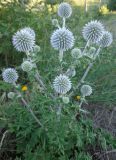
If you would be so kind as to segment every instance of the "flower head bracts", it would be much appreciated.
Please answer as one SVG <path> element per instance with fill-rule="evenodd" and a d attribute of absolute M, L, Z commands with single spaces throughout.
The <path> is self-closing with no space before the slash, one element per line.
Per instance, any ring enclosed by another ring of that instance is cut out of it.
<path fill-rule="evenodd" d="M 96 19 L 95 21 L 91 21 L 84 26 L 82 33 L 85 40 L 91 42 L 92 43 L 96 43 L 101 40 L 101 39 L 103 35 L 104 30 L 104 26 L 102 25 L 103 24 L 98 21 Z"/>
<path fill-rule="evenodd" d="M 66 94 L 71 88 L 71 83 L 70 79 L 66 76 L 61 74 L 62 75 L 57 76 L 54 81 L 53 83 L 53 87 L 56 92 L 60 94 Z"/>
<path fill-rule="evenodd" d="M 71 4 L 69 4 L 65 2 L 64 2 L 60 4 L 58 8 L 58 15 L 63 18 L 69 18 L 70 17 L 72 13 L 72 9 L 70 5 Z"/>
<path fill-rule="evenodd" d="M 30 61 L 26 60 L 27 61 L 24 61 L 21 65 L 22 70 L 26 72 L 30 72 L 32 70 L 33 66 L 33 65 Z"/>
<path fill-rule="evenodd" d="M 72 48 L 71 55 L 74 59 L 78 59 L 82 57 L 82 53 L 80 49 L 78 48 L 74 48 L 73 50 Z"/>
<path fill-rule="evenodd" d="M 36 37 L 35 32 L 35 31 L 29 27 L 26 27 L 21 30 L 26 31 L 30 33 L 33 37 L 35 40 L 35 35 Z"/>
<path fill-rule="evenodd" d="M 35 39 L 34 32 L 29 28 L 26 29 L 25 27 L 24 29 L 22 29 L 18 31 L 13 35 L 13 40 L 12 38 L 13 44 L 13 45 L 17 51 L 22 52 L 30 52 L 28 51 L 32 50 L 33 47 L 35 43 Z"/>
<path fill-rule="evenodd" d="M 92 93 L 92 87 L 88 85 L 83 85 L 81 88 L 81 92 L 83 97 L 88 96 L 90 96 Z"/>
<path fill-rule="evenodd" d="M 2 74 L 3 80 L 8 83 L 12 83 L 12 84 L 16 82 L 18 78 L 18 76 L 17 71 L 13 68 L 7 68 L 9 69 L 5 69 Z"/>
<path fill-rule="evenodd" d="M 98 42 L 99 45 L 104 48 L 110 46 L 113 40 L 112 34 L 110 32 L 106 31 L 104 31 L 102 39 Z"/>
<path fill-rule="evenodd" d="M 51 44 L 54 49 L 59 50 L 65 51 L 72 48 L 74 44 L 74 37 L 72 32 L 65 28 L 61 28 L 56 30 L 55 30 L 52 35 L 51 38 Z"/>

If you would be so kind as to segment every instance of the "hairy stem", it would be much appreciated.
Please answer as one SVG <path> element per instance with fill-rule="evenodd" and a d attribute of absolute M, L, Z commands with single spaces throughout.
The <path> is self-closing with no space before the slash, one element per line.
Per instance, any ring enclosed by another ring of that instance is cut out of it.
<path fill-rule="evenodd" d="M 3 135 L 0 142 L 0 150 L 1 150 L 5 137 L 8 132 L 8 130 L 6 130 L 3 134 Z"/>
<path fill-rule="evenodd" d="M 66 19 L 64 17 L 63 20 L 63 28 L 65 28 Z"/>
<path fill-rule="evenodd" d="M 37 69 L 36 71 L 35 78 L 43 89 L 45 90 L 46 88 L 44 84 L 38 71 Z"/>
<path fill-rule="evenodd" d="M 61 113 L 61 106 L 59 104 L 56 109 L 57 111 L 56 112 L 58 119 L 58 121 L 60 121 Z"/>
<path fill-rule="evenodd" d="M 84 49 L 82 53 L 82 55 L 84 55 L 86 50 L 89 45 L 89 41 L 87 41 L 87 42 Z"/>
<path fill-rule="evenodd" d="M 22 102 L 26 108 L 30 113 L 37 123 L 38 123 L 39 127 L 43 127 L 43 125 L 40 121 L 36 116 L 31 108 L 26 101 L 22 96 L 19 91 L 18 92 L 15 88 L 15 91 L 19 97 L 20 97 Z M 16 84 L 14 84 L 14 87 L 16 87 Z"/>
<path fill-rule="evenodd" d="M 74 89 L 74 91 L 77 90 L 84 81 L 88 74 L 90 70 L 93 66 L 94 62 L 95 61 L 98 56 L 100 52 L 101 48 L 99 47 L 93 59 L 94 61 L 90 62 L 82 77 L 80 81 L 79 81 L 77 85 Z M 73 90 L 70 94 L 71 97 L 73 94 Z"/>
<path fill-rule="evenodd" d="M 59 61 L 62 62 L 63 58 L 63 50 L 60 50 L 59 53 Z"/>
<path fill-rule="evenodd" d="M 27 109 L 35 120 L 38 124 L 39 126 L 43 127 L 42 123 L 40 121 L 36 116 L 33 111 L 27 103 L 23 97 L 21 97 L 21 100 L 26 107 Z"/>

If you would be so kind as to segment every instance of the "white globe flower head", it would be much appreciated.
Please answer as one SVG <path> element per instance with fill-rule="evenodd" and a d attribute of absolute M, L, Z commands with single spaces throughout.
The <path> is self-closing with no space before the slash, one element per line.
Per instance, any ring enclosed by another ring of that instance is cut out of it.
<path fill-rule="evenodd" d="M 82 57 L 82 53 L 80 49 L 78 48 L 74 48 L 73 50 L 72 48 L 71 55 L 74 59 L 78 59 Z"/>
<path fill-rule="evenodd" d="M 72 9 L 70 5 L 71 4 L 69 4 L 65 2 L 64 2 L 60 4 L 58 8 L 58 15 L 63 18 L 69 18 L 70 17 L 72 13 Z"/>
<path fill-rule="evenodd" d="M 33 66 L 33 65 L 30 61 L 26 60 L 27 61 L 24 61 L 21 65 L 22 70 L 26 72 L 30 72 L 32 70 Z"/>
<path fill-rule="evenodd" d="M 60 74 L 60 75 L 56 77 L 53 83 L 54 90 L 58 93 L 61 94 L 66 94 L 71 88 L 71 82 L 69 78 L 65 75 Z"/>
<path fill-rule="evenodd" d="M 3 80 L 8 83 L 12 83 L 12 84 L 16 82 L 18 78 L 18 76 L 17 71 L 13 68 L 7 68 L 9 69 L 5 69 L 2 74 Z"/>
<path fill-rule="evenodd" d="M 35 31 L 29 27 L 26 27 L 21 30 L 26 31 L 30 33 L 33 37 L 35 40 L 35 35 L 36 37 L 35 32 Z"/>
<path fill-rule="evenodd" d="M 113 40 L 113 37 L 111 33 L 107 31 L 104 31 L 102 39 L 98 42 L 99 45 L 104 48 L 110 46 Z"/>
<path fill-rule="evenodd" d="M 22 30 L 17 31 L 13 36 L 12 42 L 13 40 L 13 45 L 17 51 L 22 52 L 29 52 L 31 49 L 32 51 L 32 49 L 35 44 L 35 38 L 32 34 L 32 32 L 31 34 L 28 30 L 24 29 L 20 29 Z"/>
<path fill-rule="evenodd" d="M 81 88 L 81 92 L 83 97 L 88 96 L 90 96 L 92 93 L 92 87 L 88 85 L 83 85 Z"/>
<path fill-rule="evenodd" d="M 9 99 L 13 99 L 15 97 L 15 93 L 13 92 L 9 92 L 7 95 Z"/>
<path fill-rule="evenodd" d="M 65 51 L 72 48 L 74 44 L 74 37 L 72 32 L 65 28 L 62 28 L 55 30 L 52 35 L 51 38 L 51 43 L 52 47 L 56 50 L 60 50 Z"/>
<path fill-rule="evenodd" d="M 69 102 L 69 97 L 64 97 L 63 95 L 62 100 L 64 104 L 68 104 Z"/>
<path fill-rule="evenodd" d="M 96 43 L 101 40 L 101 39 L 103 35 L 104 30 L 104 26 L 102 25 L 103 24 L 98 21 L 96 19 L 95 21 L 91 21 L 85 25 L 82 32 L 84 39 L 92 43 Z"/>

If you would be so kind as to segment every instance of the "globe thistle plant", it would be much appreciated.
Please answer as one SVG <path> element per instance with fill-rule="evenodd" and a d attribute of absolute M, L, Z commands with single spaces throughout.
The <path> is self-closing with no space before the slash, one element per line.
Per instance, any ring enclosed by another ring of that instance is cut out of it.
<path fill-rule="evenodd" d="M 81 88 L 81 93 L 83 97 L 88 96 L 90 96 L 92 93 L 92 87 L 88 85 L 83 85 Z"/>
<path fill-rule="evenodd" d="M 62 100 L 64 104 L 68 104 L 69 102 L 69 97 L 64 96 L 63 95 Z"/>
<path fill-rule="evenodd" d="M 13 45 L 17 51 L 22 52 L 29 52 L 34 47 L 35 43 L 35 36 L 32 34 L 35 34 L 31 32 L 29 28 L 28 29 L 24 28 L 25 29 L 22 29 L 18 31 L 14 34 L 13 39 L 12 38 Z"/>
<path fill-rule="evenodd" d="M 57 19 L 52 19 L 52 25 L 56 26 L 54 27 L 59 27 L 59 24 Z"/>
<path fill-rule="evenodd" d="M 66 94 L 71 88 L 71 82 L 69 78 L 65 75 L 60 74 L 60 75 L 56 77 L 53 83 L 53 87 L 56 92 L 60 94 Z"/>
<path fill-rule="evenodd" d="M 113 40 L 112 34 L 110 32 L 106 31 L 104 31 L 102 39 L 98 42 L 99 45 L 104 48 L 110 46 Z"/>
<path fill-rule="evenodd" d="M 29 27 L 26 27 L 21 30 L 26 31 L 30 33 L 33 37 L 35 40 L 35 35 L 36 37 L 35 32 L 35 31 Z"/>
<path fill-rule="evenodd" d="M 62 28 L 55 30 L 52 35 L 51 38 L 51 43 L 52 47 L 56 50 L 60 50 L 65 51 L 72 48 L 74 44 L 74 37 L 72 32 L 65 28 Z"/>
<path fill-rule="evenodd" d="M 8 83 L 12 83 L 13 84 L 17 81 L 18 77 L 17 71 L 13 68 L 8 68 L 4 70 L 2 74 L 3 80 Z"/>
<path fill-rule="evenodd" d="M 7 95 L 9 99 L 13 99 L 15 97 L 15 93 L 13 92 L 9 92 Z"/>
<path fill-rule="evenodd" d="M 22 70 L 26 72 L 30 72 L 32 70 L 33 66 L 33 65 L 30 61 L 26 60 L 28 61 L 24 61 L 21 65 Z"/>
<path fill-rule="evenodd" d="M 30 55 L 34 54 L 38 54 L 36 53 L 40 52 L 41 48 L 40 50 L 40 46 L 36 45 L 35 45 L 30 52 Z"/>
<path fill-rule="evenodd" d="M 58 15 L 63 18 L 69 18 L 70 17 L 72 13 L 72 9 L 70 5 L 71 4 L 69 4 L 65 2 L 64 2 L 60 4 L 58 8 Z"/>
<path fill-rule="evenodd" d="M 101 39 L 103 35 L 104 30 L 104 26 L 102 25 L 103 24 L 98 21 L 96 19 L 95 21 L 91 21 L 84 26 L 82 33 L 85 40 L 91 42 L 92 43 L 96 43 L 101 40 Z"/>
<path fill-rule="evenodd" d="M 91 59 L 93 59 L 96 51 L 96 48 L 94 47 L 90 47 L 90 48 L 84 55 L 90 58 Z"/>
<path fill-rule="evenodd" d="M 71 55 L 74 59 L 78 59 L 82 57 L 82 53 L 80 49 L 78 48 L 74 48 L 73 50 L 72 48 Z"/>
<path fill-rule="evenodd" d="M 66 75 L 69 77 L 74 77 L 76 75 L 76 71 L 74 66 L 71 67 L 67 70 Z"/>

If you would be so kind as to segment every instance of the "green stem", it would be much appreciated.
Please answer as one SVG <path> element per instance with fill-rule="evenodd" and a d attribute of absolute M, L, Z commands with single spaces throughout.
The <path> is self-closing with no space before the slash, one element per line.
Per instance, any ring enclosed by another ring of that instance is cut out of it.
<path fill-rule="evenodd" d="M 59 53 L 59 61 L 62 62 L 63 58 L 63 50 L 60 50 Z"/>

